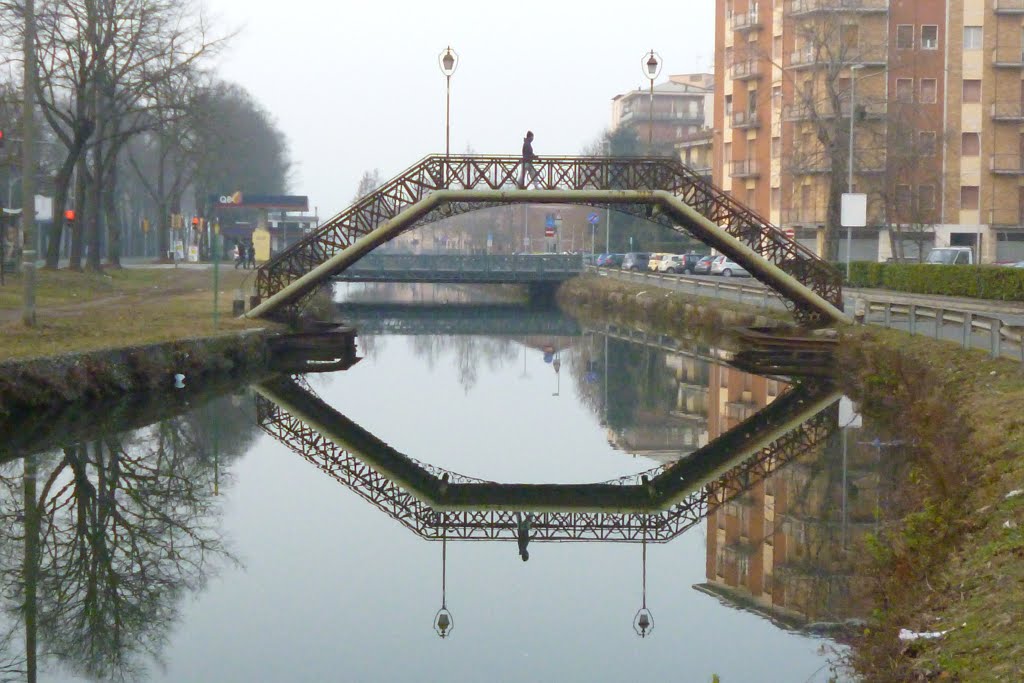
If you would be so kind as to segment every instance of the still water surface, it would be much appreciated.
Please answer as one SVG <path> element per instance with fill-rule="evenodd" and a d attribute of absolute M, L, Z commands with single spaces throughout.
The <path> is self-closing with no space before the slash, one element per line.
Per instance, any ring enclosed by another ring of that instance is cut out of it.
<path fill-rule="evenodd" d="M 10 525 L 2 549 L 8 637 L 3 644 L 4 663 L 17 672 L 26 657 L 20 586 L 35 590 L 40 680 L 73 681 L 112 677 L 158 681 L 555 681 L 683 680 L 688 681 L 823 681 L 840 645 L 813 633 L 813 625 L 862 615 L 852 596 L 848 565 L 838 546 L 869 528 L 880 494 L 871 466 L 877 454 L 852 418 L 830 400 L 813 424 L 820 441 L 783 467 L 785 453 L 762 451 L 761 465 L 673 501 L 677 534 L 645 530 L 669 518 L 659 511 L 634 516 L 578 511 L 570 518 L 534 505 L 527 563 L 519 558 L 513 509 L 461 511 L 430 527 L 437 511 L 403 492 L 355 455 L 362 448 L 368 460 L 390 453 L 361 430 L 454 483 L 481 481 L 516 484 L 640 483 L 637 474 L 698 457 L 726 462 L 731 454 L 706 445 L 796 388 L 788 382 L 747 375 L 714 359 L 717 350 L 605 326 L 593 329 L 552 326 L 550 317 L 503 335 L 526 314 L 464 309 L 481 334 L 439 335 L 451 323 L 430 315 L 416 323 L 366 321 L 359 341 L 366 358 L 346 372 L 308 376 L 290 388 L 295 404 L 277 405 L 274 392 L 240 385 L 197 395 L 167 397 L 163 418 L 76 439 L 3 466 L 3 513 Z M 639 639 L 633 619 L 646 600 L 655 628 Z M 455 626 L 441 640 L 433 622 L 444 600 Z M 678 520 L 702 512 L 712 490 L 710 516 L 690 524 Z M 39 571 L 27 573 L 24 557 L 39 551 Z M 558 543 L 572 534 L 619 539 Z M 34 490 L 22 476 L 35 472 Z M 33 499 L 40 514 L 25 513 Z M 330 447 L 331 438 L 352 451 Z"/>

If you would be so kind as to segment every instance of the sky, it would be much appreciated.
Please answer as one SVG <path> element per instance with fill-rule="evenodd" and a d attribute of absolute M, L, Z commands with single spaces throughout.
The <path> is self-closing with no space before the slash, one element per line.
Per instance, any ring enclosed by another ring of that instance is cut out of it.
<path fill-rule="evenodd" d="M 427 0 L 289 0 L 205 0 L 207 8 L 221 29 L 240 31 L 215 67 L 220 77 L 243 85 L 270 111 L 289 140 L 294 166 L 290 192 L 307 195 L 324 219 L 348 206 L 364 171 L 378 169 L 387 180 L 427 155 L 445 152 L 445 82 L 437 57 L 450 44 L 461 60 L 451 82 L 451 151 L 518 155 L 527 128 L 535 132 L 534 150 L 539 156 L 579 154 L 609 126 L 612 96 L 648 84 L 640 65 L 651 48 L 661 55 L 664 66 L 658 83 L 671 74 L 710 70 L 713 60 L 714 0 L 654 0 L 644 3 L 566 0 L 495 2 L 491 0 L 434 2 Z"/>

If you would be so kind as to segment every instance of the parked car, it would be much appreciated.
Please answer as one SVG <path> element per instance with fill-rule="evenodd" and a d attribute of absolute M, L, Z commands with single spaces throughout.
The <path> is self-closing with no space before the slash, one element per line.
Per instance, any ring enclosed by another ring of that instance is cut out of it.
<path fill-rule="evenodd" d="M 671 254 L 665 253 L 651 253 L 648 263 L 648 270 L 655 272 L 661 272 L 661 262 L 665 259 L 672 255 Z"/>
<path fill-rule="evenodd" d="M 1011 267 L 1020 268 L 1024 268 L 1024 261 L 1019 261 L 1011 266 Z"/>
<path fill-rule="evenodd" d="M 927 256 L 925 263 L 931 264 L 962 265 L 974 264 L 974 253 L 972 247 L 939 247 L 931 250 Z"/>
<path fill-rule="evenodd" d="M 625 253 L 621 266 L 622 269 L 634 271 L 645 270 L 647 269 L 650 257 L 650 253 L 636 252 Z"/>
<path fill-rule="evenodd" d="M 719 255 L 714 258 L 711 265 L 710 275 L 720 275 L 725 277 L 740 276 L 749 277 L 750 273 L 745 268 L 734 262 L 724 255 Z"/>
<path fill-rule="evenodd" d="M 670 254 L 660 260 L 658 264 L 659 272 L 670 273 L 682 273 L 683 271 L 685 258 L 684 255 Z"/>
<path fill-rule="evenodd" d="M 599 255 L 596 264 L 599 267 L 620 267 L 624 256 L 624 254 L 618 253 L 608 253 Z"/>
<path fill-rule="evenodd" d="M 693 274 L 697 265 L 705 256 L 705 255 L 694 253 L 689 253 L 682 256 L 684 259 L 682 272 L 689 274 Z"/>
<path fill-rule="evenodd" d="M 713 261 L 715 257 L 709 255 L 701 257 L 693 267 L 692 274 L 710 274 L 712 261 Z"/>

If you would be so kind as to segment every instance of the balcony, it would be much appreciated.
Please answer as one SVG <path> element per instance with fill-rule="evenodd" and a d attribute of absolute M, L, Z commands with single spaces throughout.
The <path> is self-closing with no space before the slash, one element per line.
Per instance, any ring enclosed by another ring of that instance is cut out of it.
<path fill-rule="evenodd" d="M 731 70 L 731 77 L 735 80 L 748 80 L 759 79 L 761 76 L 761 65 L 759 61 L 751 59 L 733 63 Z"/>
<path fill-rule="evenodd" d="M 1018 101 L 998 101 L 992 104 L 991 114 L 991 118 L 995 121 L 1020 123 L 1018 122 L 1024 122 L 1024 102 Z"/>
<path fill-rule="evenodd" d="M 1009 154 L 1003 153 L 991 155 L 990 164 L 990 169 L 993 174 L 1000 175 L 1024 175 L 1024 158 L 1019 154 Z"/>
<path fill-rule="evenodd" d="M 828 54 L 823 51 L 816 50 L 811 46 L 806 46 L 801 49 L 792 51 L 789 56 L 788 69 L 806 69 L 829 65 L 850 66 L 857 64 L 869 67 L 887 66 L 888 56 L 886 46 L 877 44 L 846 48 L 843 55 Z"/>
<path fill-rule="evenodd" d="M 801 103 L 787 105 L 783 108 L 782 117 L 784 121 L 804 121 L 818 119 L 829 119 L 837 117 L 835 111 L 823 104 L 817 108 Z M 860 119 L 885 119 L 887 112 L 887 102 L 858 101 L 857 105 L 858 115 Z M 839 116 L 843 118 L 850 118 L 850 101 L 841 101 Z"/>
<path fill-rule="evenodd" d="M 1024 14 L 1024 0 L 993 0 L 993 7 L 996 14 L 1016 15 Z"/>
<path fill-rule="evenodd" d="M 756 159 L 748 159 L 746 160 L 735 160 L 731 161 L 730 172 L 730 177 L 735 178 L 756 178 L 760 176 L 758 168 L 758 164 Z"/>
<path fill-rule="evenodd" d="M 789 208 L 780 210 L 780 224 L 784 226 L 811 226 L 822 225 L 826 223 L 826 212 L 824 208 L 820 209 L 815 209 L 807 208 L 803 209 L 797 208 Z"/>
<path fill-rule="evenodd" d="M 1000 68 L 1017 69 L 1024 68 L 1024 51 L 1020 47 L 1006 46 L 998 46 L 992 50 L 992 60 L 994 68 Z"/>
<path fill-rule="evenodd" d="M 660 112 L 656 110 L 653 114 L 653 120 L 656 122 L 668 122 L 683 125 L 694 125 L 703 126 L 705 121 L 703 112 L 680 111 Z M 637 110 L 624 111 L 621 116 L 620 125 L 631 121 L 642 123 L 646 122 L 651 118 L 648 111 L 644 111 L 644 107 Z"/>
<path fill-rule="evenodd" d="M 795 152 L 789 157 L 788 164 L 784 164 L 784 167 L 790 174 L 798 176 L 826 174 L 830 172 L 830 165 L 828 160 L 820 153 L 805 153 Z"/>
<path fill-rule="evenodd" d="M 762 25 L 758 12 L 751 12 L 749 13 L 734 14 L 732 18 L 731 25 L 732 30 L 739 32 L 761 29 Z"/>
<path fill-rule="evenodd" d="M 735 129 L 756 129 L 760 127 L 760 121 L 756 112 L 741 111 L 733 111 L 731 117 L 732 127 Z"/>
<path fill-rule="evenodd" d="M 889 7 L 889 0 L 791 0 L 787 4 L 789 16 L 798 16 L 824 12 L 888 13 Z"/>
<path fill-rule="evenodd" d="M 1020 228 L 1022 223 L 1020 219 L 1020 209 L 998 209 L 994 208 L 990 209 L 989 224 L 994 228 Z"/>

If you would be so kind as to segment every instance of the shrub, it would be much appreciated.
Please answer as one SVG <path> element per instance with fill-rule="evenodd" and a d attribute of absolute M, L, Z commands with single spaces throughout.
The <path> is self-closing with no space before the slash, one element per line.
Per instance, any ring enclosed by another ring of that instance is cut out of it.
<path fill-rule="evenodd" d="M 850 275 L 847 284 L 853 287 L 882 288 L 911 293 L 932 294 L 1013 301 L 1024 301 L 1024 269 L 985 265 L 979 266 L 860 262 L 852 262 L 850 266 Z"/>

